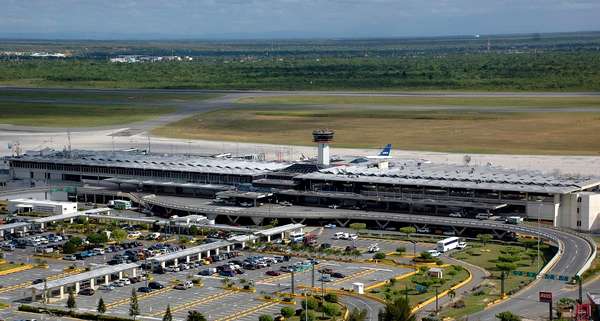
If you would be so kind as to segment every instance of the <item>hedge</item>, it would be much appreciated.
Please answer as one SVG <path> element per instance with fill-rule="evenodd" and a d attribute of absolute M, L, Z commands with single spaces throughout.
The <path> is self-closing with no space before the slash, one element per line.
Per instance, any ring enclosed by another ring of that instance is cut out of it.
<path fill-rule="evenodd" d="M 87 320 L 110 321 L 133 321 L 133 319 L 114 316 L 104 315 L 89 313 L 81 313 L 73 311 L 51 308 L 41 308 L 29 305 L 20 305 L 18 308 L 19 311 L 37 313 L 49 313 L 53 315 L 60 316 L 67 316 L 80 319 Z"/>

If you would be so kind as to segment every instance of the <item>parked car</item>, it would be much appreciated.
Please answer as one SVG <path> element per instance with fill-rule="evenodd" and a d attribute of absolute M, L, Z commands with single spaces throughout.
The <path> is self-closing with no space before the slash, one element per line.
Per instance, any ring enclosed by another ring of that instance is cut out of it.
<path fill-rule="evenodd" d="M 81 295 L 91 296 L 95 294 L 95 290 L 91 288 L 87 288 L 80 290 L 78 294 Z"/>
<path fill-rule="evenodd" d="M 324 228 L 333 229 L 337 227 L 336 224 L 326 224 L 324 227 Z"/>
<path fill-rule="evenodd" d="M 462 249 L 463 249 L 467 247 L 467 243 L 463 241 L 462 241 L 458 243 L 457 248 Z"/>
<path fill-rule="evenodd" d="M 107 291 L 111 291 L 115 289 L 116 288 L 112 285 L 108 284 L 109 285 L 101 285 L 99 289 L 102 290 Z"/>
<path fill-rule="evenodd" d="M 458 212 L 452 212 L 454 213 L 450 213 L 449 216 L 449 217 L 460 218 L 462 217 L 462 214 Z"/>
<path fill-rule="evenodd" d="M 137 291 L 143 293 L 148 293 L 152 292 L 152 288 L 144 286 L 139 288 L 138 287 Z"/>
<path fill-rule="evenodd" d="M 187 281 L 177 284 L 174 288 L 180 290 L 185 290 L 193 287 L 193 283 L 191 281 L 187 280 Z"/>
<path fill-rule="evenodd" d="M 331 274 L 331 277 L 338 278 L 344 278 L 346 277 L 343 273 L 339 272 L 335 272 Z"/>
<path fill-rule="evenodd" d="M 439 251 L 435 250 L 428 250 L 427 252 L 433 257 L 438 257 L 442 254 Z"/>
<path fill-rule="evenodd" d="M 417 233 L 421 233 L 426 234 L 430 233 L 430 229 L 426 227 L 421 227 L 423 228 L 418 228 L 416 229 Z"/>
<path fill-rule="evenodd" d="M 77 260 L 76 256 L 75 255 L 69 254 L 70 255 L 65 255 L 63 258 L 63 260 L 69 261 L 73 261 Z"/>
<path fill-rule="evenodd" d="M 267 270 L 265 274 L 271 276 L 277 276 L 281 275 L 281 272 L 273 270 L 269 270 L 268 272 Z"/>

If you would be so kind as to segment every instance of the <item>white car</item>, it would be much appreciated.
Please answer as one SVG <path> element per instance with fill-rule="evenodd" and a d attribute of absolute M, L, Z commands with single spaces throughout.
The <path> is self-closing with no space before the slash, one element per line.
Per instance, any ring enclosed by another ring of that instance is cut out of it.
<path fill-rule="evenodd" d="M 350 234 L 349 237 L 351 240 L 355 240 L 358 239 L 358 235 L 356 234 Z"/>
<path fill-rule="evenodd" d="M 449 217 L 460 218 L 462 217 L 462 214 L 457 212 L 452 212 L 454 213 L 450 213 L 449 216 Z"/>
<path fill-rule="evenodd" d="M 278 203 L 282 206 L 286 206 L 287 207 L 292 206 L 292 203 L 287 201 L 283 201 Z"/>
<path fill-rule="evenodd" d="M 111 291 L 115 289 L 115 287 L 114 286 L 109 284 L 110 285 L 104 285 L 100 286 L 100 290 L 109 291 Z"/>
<path fill-rule="evenodd" d="M 335 224 L 326 224 L 324 227 L 324 228 L 333 229 L 337 227 Z"/>
<path fill-rule="evenodd" d="M 459 242 L 457 246 L 457 248 L 461 249 L 465 249 L 467 247 L 467 243 L 465 242 Z"/>
<path fill-rule="evenodd" d="M 426 227 L 422 227 L 424 228 L 417 228 L 417 233 L 421 233 L 425 234 L 430 233 L 430 229 Z"/>
<path fill-rule="evenodd" d="M 427 252 L 433 257 L 438 257 L 442 254 L 439 251 L 435 250 L 428 250 Z"/>
<path fill-rule="evenodd" d="M 129 232 L 127 238 L 130 239 L 136 239 L 141 237 L 142 235 L 142 233 L 138 231 L 132 231 L 134 232 Z"/>
<path fill-rule="evenodd" d="M 328 206 L 330 209 L 336 209 L 340 206 L 333 204 Z"/>

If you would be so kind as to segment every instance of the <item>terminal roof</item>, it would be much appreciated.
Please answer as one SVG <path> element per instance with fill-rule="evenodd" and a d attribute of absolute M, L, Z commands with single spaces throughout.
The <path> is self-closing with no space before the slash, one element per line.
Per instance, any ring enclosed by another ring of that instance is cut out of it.
<path fill-rule="evenodd" d="M 70 158 L 65 152 L 57 152 L 42 154 L 27 154 L 20 156 L 7 158 L 10 160 L 18 160 L 38 162 L 50 162 L 64 164 L 98 166 L 105 166 L 125 168 L 180 171 L 206 173 L 211 173 L 241 175 L 256 175 L 287 167 L 290 163 L 278 162 L 256 161 L 189 155 L 177 154 L 147 154 L 139 152 L 121 152 L 98 151 L 77 150 L 72 152 Z"/>
<path fill-rule="evenodd" d="M 297 176 L 297 178 L 306 179 L 387 184 L 427 186 L 449 188 L 484 189 L 523 192 L 548 193 L 568 193 L 578 191 L 600 185 L 600 179 L 588 177 L 573 177 L 543 174 L 535 171 L 513 170 L 490 166 L 465 166 L 441 164 L 436 164 L 408 161 L 395 163 L 388 169 L 380 169 L 376 167 L 354 166 L 328 168 L 315 172 Z"/>

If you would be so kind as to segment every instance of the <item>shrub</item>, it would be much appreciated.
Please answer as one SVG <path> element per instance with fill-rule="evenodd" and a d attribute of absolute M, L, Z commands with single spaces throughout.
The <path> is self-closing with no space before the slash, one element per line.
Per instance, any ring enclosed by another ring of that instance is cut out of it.
<path fill-rule="evenodd" d="M 281 315 L 285 317 L 285 318 L 289 318 L 293 316 L 295 314 L 295 310 L 293 308 L 289 307 L 283 307 L 280 311 Z"/>
<path fill-rule="evenodd" d="M 379 252 L 374 254 L 373 258 L 379 260 L 385 259 L 386 255 L 385 253 Z"/>
<path fill-rule="evenodd" d="M 325 303 L 323 306 L 323 310 L 326 315 L 331 316 L 336 316 L 340 314 L 340 309 L 338 305 L 336 304 L 329 303 Z"/>
<path fill-rule="evenodd" d="M 406 248 L 404 247 L 398 247 L 396 248 L 396 252 L 397 252 L 401 254 L 405 253 L 406 252 Z"/>
<path fill-rule="evenodd" d="M 335 303 L 339 302 L 338 301 L 338 297 L 337 294 L 333 293 L 329 293 L 325 295 L 324 298 L 326 302 Z"/>
<path fill-rule="evenodd" d="M 261 321 L 273 321 L 273 317 L 269 315 L 265 315 L 267 314 L 259 316 L 258 320 Z"/>
<path fill-rule="evenodd" d="M 454 309 L 455 308 L 458 309 L 465 308 L 466 306 L 466 305 L 464 301 L 465 300 L 458 300 L 452 305 Z"/>
<path fill-rule="evenodd" d="M 314 321 L 316 318 L 315 313 L 312 311 L 302 311 L 300 314 L 300 320 Z"/>
<path fill-rule="evenodd" d="M 310 297 L 302 301 L 302 305 L 300 306 L 303 308 L 308 308 L 309 310 L 313 310 L 317 308 L 318 306 L 318 301 L 314 298 Z"/>

